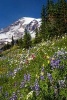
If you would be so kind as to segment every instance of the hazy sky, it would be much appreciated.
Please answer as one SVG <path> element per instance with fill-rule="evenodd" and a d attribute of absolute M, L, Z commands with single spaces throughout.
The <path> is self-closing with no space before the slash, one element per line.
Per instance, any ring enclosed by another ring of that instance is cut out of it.
<path fill-rule="evenodd" d="M 20 18 L 25 17 L 29 17 L 40 18 L 41 8 L 42 10 L 42 5 L 45 4 L 46 5 L 47 0 L 0 0 L 0 29 L 3 28 L 4 28 L 11 24 Z M 53 0 L 55 1 L 57 0 Z"/>

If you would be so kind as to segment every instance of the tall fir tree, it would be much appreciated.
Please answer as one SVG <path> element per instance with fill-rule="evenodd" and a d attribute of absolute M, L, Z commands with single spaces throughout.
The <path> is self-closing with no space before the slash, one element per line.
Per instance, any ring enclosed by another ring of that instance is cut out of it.
<path fill-rule="evenodd" d="M 54 13 L 55 9 L 54 8 L 54 4 L 53 0 L 49 0 L 47 1 L 46 12 L 46 16 L 47 14 L 46 19 L 47 19 L 46 22 L 46 28 L 47 36 L 48 40 L 49 38 L 54 36 L 55 34 L 54 29 L 55 31 L 55 22 Z"/>
<path fill-rule="evenodd" d="M 35 38 L 34 42 L 35 44 L 40 42 L 41 41 L 39 35 L 39 31 L 37 27 L 35 30 L 36 35 L 35 33 Z"/>
<path fill-rule="evenodd" d="M 66 0 L 58 0 L 58 5 L 56 17 L 56 28 L 59 36 L 62 36 L 62 34 L 67 33 L 67 4 Z"/>
<path fill-rule="evenodd" d="M 54 4 L 53 0 L 48 0 L 47 3 L 47 13 L 48 15 L 46 16 L 53 15 L 54 10 L 53 7 L 54 9 Z"/>
<path fill-rule="evenodd" d="M 25 28 L 25 34 L 23 38 L 24 38 L 23 43 L 24 48 L 29 49 L 27 48 L 31 47 L 32 43 L 31 40 L 31 36 L 27 31 Z"/>
<path fill-rule="evenodd" d="M 67 33 L 67 1 L 65 0 L 58 0 L 58 2 L 56 3 L 53 2 L 53 0 L 47 0 L 47 2 L 46 11 L 44 5 L 42 8 L 41 17 L 42 21 L 41 19 L 42 22 L 41 25 L 40 29 L 41 27 L 40 32 L 40 34 L 42 39 L 49 39 L 54 37 L 55 36 L 59 36 L 57 35 L 61 36 L 65 33 Z"/>
<path fill-rule="evenodd" d="M 12 35 L 12 40 L 11 45 L 14 46 L 14 39 Z"/>
<path fill-rule="evenodd" d="M 46 15 L 45 6 L 43 4 L 41 15 L 41 24 L 40 31 L 40 35 L 41 39 L 45 39 L 44 40 L 46 39 L 46 35 L 45 31 L 46 27 L 45 28 L 46 19 Z"/>
<path fill-rule="evenodd" d="M 23 48 L 23 41 L 22 36 L 18 41 L 18 46 L 19 44 L 20 48 Z"/>

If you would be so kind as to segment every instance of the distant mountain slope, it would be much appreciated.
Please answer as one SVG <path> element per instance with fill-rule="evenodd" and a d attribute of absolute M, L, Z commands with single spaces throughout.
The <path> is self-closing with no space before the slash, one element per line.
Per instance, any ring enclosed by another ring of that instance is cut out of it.
<path fill-rule="evenodd" d="M 10 42 L 13 35 L 14 39 L 17 39 L 23 36 L 24 34 L 25 29 L 27 29 L 27 31 L 31 34 L 32 38 L 35 37 L 35 31 L 36 27 L 39 28 L 41 24 L 41 19 L 32 18 L 28 17 L 24 17 L 20 19 L 9 26 L 4 29 L 3 28 L 0 32 L 0 43 L 5 42 L 3 43 L 8 42 Z"/>

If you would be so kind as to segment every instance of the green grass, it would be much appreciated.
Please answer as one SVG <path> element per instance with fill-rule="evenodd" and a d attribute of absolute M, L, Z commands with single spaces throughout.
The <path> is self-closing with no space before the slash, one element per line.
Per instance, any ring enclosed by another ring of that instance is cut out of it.
<path fill-rule="evenodd" d="M 13 94 L 15 91 L 15 96 L 17 96 L 17 98 L 16 100 L 49 100 L 66 100 L 67 98 L 67 85 L 66 87 L 67 82 L 66 78 L 67 78 L 67 45 L 67 37 L 65 37 L 57 40 L 53 39 L 52 41 L 42 42 L 38 44 L 34 47 L 30 48 L 29 50 L 21 49 L 17 46 L 15 46 L 12 48 L 3 52 L 2 54 L 2 58 L 0 58 L 0 87 L 2 87 L 2 89 L 0 89 L 0 100 L 10 100 L 10 96 L 11 98 Z M 51 59 L 60 59 L 61 61 L 61 62 L 59 66 L 61 66 L 64 68 L 57 68 L 51 69 L 51 64 L 50 66 Z M 31 88 L 32 85 L 34 87 L 35 82 L 38 82 L 39 86 L 39 88 L 37 92 L 35 89 L 33 91 Z M 24 81 L 24 76 L 26 74 L 30 74 L 30 81 Z M 58 81 L 60 80 L 65 80 L 64 84 L 65 85 L 61 87 L 60 84 L 58 87 Z M 60 51 L 65 52 L 65 54 L 61 55 L 58 56 L 56 53 Z M 47 74 L 48 73 L 50 73 L 52 77 L 52 81 L 49 80 Z M 20 88 L 21 83 L 23 80 L 25 83 L 24 87 Z M 41 80 L 40 76 L 41 74 L 44 78 L 44 80 Z M 42 68 L 44 68 L 44 70 L 42 73 Z M 17 70 L 17 73 L 15 73 L 15 70 Z M 5 94 L 8 93 L 8 95 Z M 38 96 L 37 94 L 38 91 Z M 13 75 L 10 75 L 11 74 Z"/>

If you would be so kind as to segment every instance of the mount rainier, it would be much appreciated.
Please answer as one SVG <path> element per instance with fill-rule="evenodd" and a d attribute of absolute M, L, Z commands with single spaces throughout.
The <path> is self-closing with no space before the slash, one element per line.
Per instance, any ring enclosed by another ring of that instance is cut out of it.
<path fill-rule="evenodd" d="M 13 36 L 15 40 L 20 38 L 23 37 L 25 29 L 27 29 L 27 30 L 31 35 L 32 38 L 36 37 L 35 36 L 35 29 L 40 27 L 41 23 L 41 19 L 39 17 L 39 19 L 27 17 L 24 17 L 20 19 L 9 26 L 5 28 L 0 30 L 0 45 L 4 43 L 4 44 L 8 42 L 10 43 L 12 39 L 12 35 Z"/>

